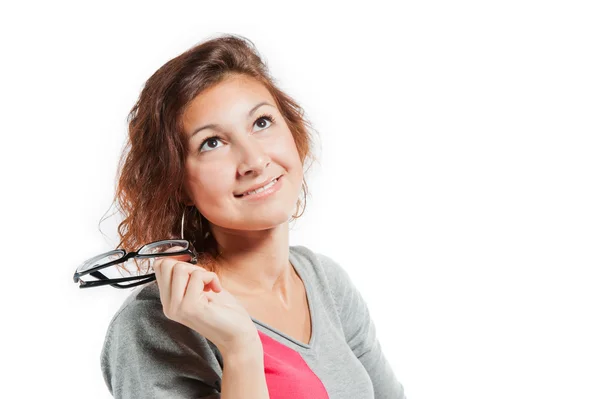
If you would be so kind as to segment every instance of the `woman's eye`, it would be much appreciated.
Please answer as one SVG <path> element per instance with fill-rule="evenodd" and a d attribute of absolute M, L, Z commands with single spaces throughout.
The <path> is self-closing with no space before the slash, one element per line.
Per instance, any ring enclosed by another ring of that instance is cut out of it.
<path fill-rule="evenodd" d="M 215 136 L 207 139 L 203 142 L 199 150 L 199 152 L 211 151 L 212 150 L 219 147 L 215 144 L 222 140 L 220 138 L 216 136 Z"/>
<path fill-rule="evenodd" d="M 214 136 L 206 139 L 201 145 L 198 152 L 205 152 L 213 150 L 219 147 L 218 142 L 222 142 L 222 138 L 218 136 Z M 259 126 L 260 130 L 263 130 L 271 126 L 275 121 L 273 116 L 269 114 L 260 115 L 256 120 L 254 124 Z"/>
<path fill-rule="evenodd" d="M 262 129 L 264 129 L 271 126 L 272 123 L 274 123 L 274 117 L 268 114 L 267 114 L 259 116 L 255 122 L 255 126 L 256 125 L 260 123 L 261 126 L 258 126 Z M 269 124 L 266 126 L 264 126 L 266 120 Z"/>

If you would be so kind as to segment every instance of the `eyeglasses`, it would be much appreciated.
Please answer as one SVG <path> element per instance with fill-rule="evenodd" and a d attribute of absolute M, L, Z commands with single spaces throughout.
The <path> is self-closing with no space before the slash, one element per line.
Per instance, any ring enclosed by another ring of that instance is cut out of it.
<path fill-rule="evenodd" d="M 88 288 L 106 285 L 110 285 L 116 288 L 124 289 L 133 287 L 156 280 L 155 274 L 150 271 L 156 258 L 168 256 L 191 255 L 189 263 L 196 264 L 198 259 L 198 254 L 190 242 L 183 239 L 157 241 L 144 245 L 136 251 L 128 252 L 123 249 L 118 249 L 101 254 L 87 260 L 78 267 L 73 277 L 74 282 L 80 284 L 79 288 Z M 112 278 L 108 276 L 109 272 L 116 274 L 117 269 L 133 274 L 137 272 L 136 276 Z M 126 265 L 132 263 L 128 260 L 133 260 L 137 270 L 133 271 L 128 270 Z M 125 267 L 115 267 L 122 263 L 126 263 Z"/>

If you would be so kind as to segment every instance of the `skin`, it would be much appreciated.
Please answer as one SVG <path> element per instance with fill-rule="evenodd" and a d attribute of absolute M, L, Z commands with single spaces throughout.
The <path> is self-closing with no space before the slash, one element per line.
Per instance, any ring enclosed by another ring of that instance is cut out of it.
<path fill-rule="evenodd" d="M 221 285 L 249 307 L 258 302 L 285 309 L 296 307 L 301 303 L 300 287 L 302 283 L 289 261 L 289 220 L 296 208 L 296 202 L 300 194 L 303 175 L 303 166 L 291 133 L 268 90 L 257 81 L 241 75 L 235 75 L 200 93 L 184 111 L 182 121 L 185 135 L 189 142 L 189 151 L 186 157 L 184 186 L 188 205 L 194 205 L 207 219 L 222 254 L 218 261 L 218 274 Z M 249 201 L 233 196 L 259 183 L 282 174 L 280 191 L 260 201 Z M 204 129 L 192 136 L 195 129 L 208 124 L 216 124 L 221 127 Z M 248 117 L 248 112 L 262 101 L 271 105 L 261 105 Z M 259 117 L 265 113 L 272 115 L 275 122 Z M 216 134 L 222 137 L 205 141 Z"/>

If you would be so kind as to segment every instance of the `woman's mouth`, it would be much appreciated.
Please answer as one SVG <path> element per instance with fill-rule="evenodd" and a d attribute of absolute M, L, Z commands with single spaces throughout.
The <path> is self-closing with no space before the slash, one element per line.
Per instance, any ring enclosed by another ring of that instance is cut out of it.
<path fill-rule="evenodd" d="M 233 195 L 237 198 L 242 198 L 246 199 L 255 198 L 263 198 L 275 192 L 280 188 L 281 184 L 279 184 L 282 176 L 280 176 L 263 186 L 257 189 L 249 191 L 240 195 Z"/>

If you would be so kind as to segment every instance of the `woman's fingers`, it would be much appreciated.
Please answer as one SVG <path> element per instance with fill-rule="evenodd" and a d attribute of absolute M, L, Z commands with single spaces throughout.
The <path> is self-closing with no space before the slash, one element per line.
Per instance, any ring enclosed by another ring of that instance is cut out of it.
<path fill-rule="evenodd" d="M 199 265 L 191 264 L 183 261 L 184 257 L 187 261 L 190 255 L 178 255 L 176 256 L 167 256 L 155 258 L 153 266 L 159 288 L 161 301 L 165 315 L 169 318 L 180 322 L 186 319 L 186 312 L 197 312 L 198 300 L 211 301 L 215 299 L 215 295 L 223 290 L 216 273 L 208 271 Z M 173 252 L 183 248 L 172 248 Z"/>
<path fill-rule="evenodd" d="M 170 289 L 171 269 L 168 261 L 165 265 L 165 258 L 158 258 L 153 262 L 153 267 L 156 278 L 157 283 L 159 287 L 160 298 L 163 305 L 165 306 L 169 303 L 170 293 Z"/>
<path fill-rule="evenodd" d="M 182 262 L 166 257 L 158 258 L 154 261 L 153 266 L 159 288 L 161 300 L 164 306 L 168 308 L 171 301 L 172 293 L 173 270 L 176 264 Z"/>
<path fill-rule="evenodd" d="M 153 267 L 156 275 L 162 301 L 165 310 L 171 315 L 181 304 L 188 292 L 190 284 L 194 285 L 193 293 L 208 291 L 213 290 L 219 293 L 222 288 L 215 273 L 209 272 L 201 266 L 179 261 L 171 257 L 162 257 L 155 260 Z M 201 278 L 191 281 L 191 274 L 195 274 Z"/>
<path fill-rule="evenodd" d="M 203 270 L 196 270 L 191 273 L 185 296 L 192 298 L 197 298 L 203 295 L 205 290 L 205 286 L 210 289 L 216 291 L 220 291 L 220 284 L 217 276 L 214 272 L 210 272 Z"/>
<path fill-rule="evenodd" d="M 217 293 L 221 292 L 222 290 L 222 286 L 220 282 L 220 280 L 217 274 L 213 272 L 209 272 L 213 276 L 212 280 L 208 283 L 206 283 L 205 290 L 206 291 L 212 290 L 213 291 Z"/>
<path fill-rule="evenodd" d="M 173 267 L 171 289 L 171 306 L 178 307 L 185 295 L 191 273 L 197 270 L 205 270 L 198 266 L 183 262 L 177 262 Z"/>

